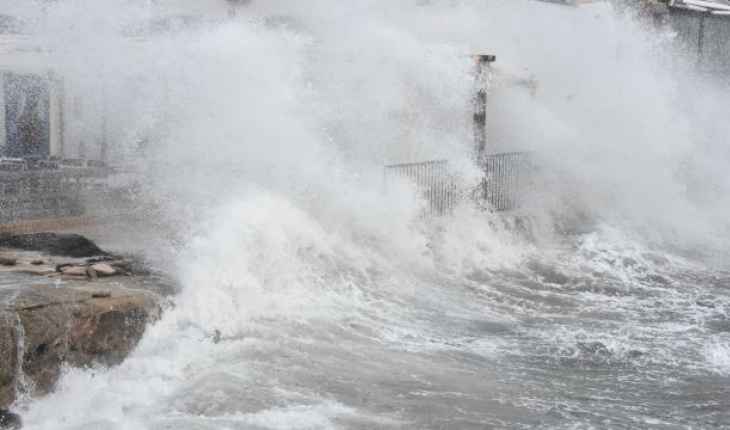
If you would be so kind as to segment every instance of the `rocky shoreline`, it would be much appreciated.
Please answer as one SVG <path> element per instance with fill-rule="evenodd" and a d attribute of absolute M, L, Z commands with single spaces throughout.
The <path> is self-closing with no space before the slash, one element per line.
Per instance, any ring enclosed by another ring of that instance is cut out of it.
<path fill-rule="evenodd" d="M 83 368 L 93 364 L 110 365 L 120 364 L 141 338 L 147 326 L 160 318 L 165 296 L 173 291 L 164 278 L 157 276 L 143 263 L 132 258 L 123 258 L 106 253 L 82 236 L 44 233 L 31 235 L 0 235 L 0 429 L 19 428 L 19 417 L 11 412 L 12 405 L 19 399 L 42 395 L 53 390 L 64 365 Z"/>

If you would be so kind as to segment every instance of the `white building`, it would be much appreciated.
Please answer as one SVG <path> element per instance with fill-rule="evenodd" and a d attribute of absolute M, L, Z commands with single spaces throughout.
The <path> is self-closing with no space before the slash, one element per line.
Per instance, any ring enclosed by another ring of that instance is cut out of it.
<path fill-rule="evenodd" d="M 124 119 L 117 120 L 117 112 L 111 112 L 105 97 L 104 79 L 85 81 L 76 73 L 72 80 L 64 70 L 69 70 L 66 57 L 47 48 L 54 43 L 52 35 L 45 34 L 42 40 L 17 17 L 0 13 L 0 158 L 55 158 L 101 160 L 113 158 L 115 149 L 111 143 L 115 124 Z M 235 14 L 235 8 L 248 2 L 244 0 L 221 0 L 217 3 L 188 0 L 154 0 L 148 5 L 146 21 L 133 23 L 136 28 L 112 41 L 118 49 L 141 50 L 147 42 L 163 37 L 171 31 L 197 25 L 208 20 L 221 20 Z M 83 65 L 93 72 L 100 68 L 98 64 Z"/>
<path fill-rule="evenodd" d="M 59 77 L 55 75 L 37 45 L 31 37 L 20 34 L 16 31 L 17 21 L 11 17 L 0 16 L 0 113 L 0 155 L 15 158 L 59 156 L 63 154 L 63 132 L 64 110 L 63 87 Z"/>

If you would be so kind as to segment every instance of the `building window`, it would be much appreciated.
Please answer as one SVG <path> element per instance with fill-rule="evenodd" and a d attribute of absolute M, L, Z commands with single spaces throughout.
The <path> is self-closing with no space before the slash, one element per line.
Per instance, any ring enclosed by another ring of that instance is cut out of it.
<path fill-rule="evenodd" d="M 49 81 L 41 76 L 16 74 L 6 74 L 4 78 L 6 151 L 7 156 L 18 158 L 46 158 L 50 153 L 50 118 Z"/>

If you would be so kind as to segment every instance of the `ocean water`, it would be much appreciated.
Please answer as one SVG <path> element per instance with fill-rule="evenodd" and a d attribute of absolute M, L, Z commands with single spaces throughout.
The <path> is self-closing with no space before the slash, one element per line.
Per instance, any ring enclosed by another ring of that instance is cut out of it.
<path fill-rule="evenodd" d="M 27 429 L 451 429 L 520 428 L 571 429 L 722 428 L 730 426 L 730 272 L 726 271 L 728 226 L 727 88 L 687 66 L 671 30 L 649 28 L 605 2 L 572 8 L 532 1 L 337 2 L 253 1 L 229 14 L 225 2 L 110 2 L 105 6 L 72 1 L 2 5 L 23 16 L 41 39 L 49 60 L 60 68 L 81 97 L 96 101 L 98 83 L 114 115 L 107 124 L 117 143 L 116 156 L 135 166 L 141 184 L 140 201 L 160 237 L 146 251 L 180 286 L 170 306 L 123 365 L 65 370 L 56 392 L 39 399 L 24 399 L 15 405 Z M 493 150 L 530 150 L 540 157 L 548 173 L 525 210 L 530 232 L 509 227 L 509 219 L 464 204 L 445 218 L 425 219 L 407 181 L 383 191 L 382 166 L 394 162 L 447 159 L 467 183 L 478 178 L 472 163 L 471 98 L 473 91 L 469 54 L 494 52 L 499 57 L 490 84 L 489 136 Z M 119 37 L 162 17 L 192 12 L 209 17 L 151 35 L 140 30 L 133 43 Z"/>

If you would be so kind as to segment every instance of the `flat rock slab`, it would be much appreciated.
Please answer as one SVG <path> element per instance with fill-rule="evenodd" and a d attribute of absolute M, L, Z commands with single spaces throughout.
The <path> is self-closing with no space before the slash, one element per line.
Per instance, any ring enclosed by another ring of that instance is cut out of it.
<path fill-rule="evenodd" d="M 92 278 L 101 278 L 115 276 L 147 276 L 153 274 L 152 270 L 143 263 L 132 258 L 125 258 L 108 255 L 91 257 L 78 257 L 57 256 L 38 251 L 26 251 L 7 248 L 0 248 L 0 276 L 4 273 L 14 273 L 29 274 L 49 277 Z M 2 264 L 3 261 L 12 261 L 14 264 Z"/>
<path fill-rule="evenodd" d="M 116 269 L 110 265 L 105 263 L 99 263 L 90 265 L 88 270 L 89 274 L 94 273 L 90 276 L 95 277 L 105 277 L 112 276 L 116 274 Z"/>
<path fill-rule="evenodd" d="M 63 275 L 70 276 L 87 277 L 87 266 L 66 266 L 61 268 L 61 272 Z"/>

